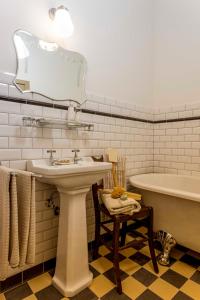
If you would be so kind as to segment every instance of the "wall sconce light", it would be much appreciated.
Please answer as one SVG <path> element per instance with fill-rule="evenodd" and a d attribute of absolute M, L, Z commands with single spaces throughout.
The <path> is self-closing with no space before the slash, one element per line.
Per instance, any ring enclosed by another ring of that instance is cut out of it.
<path fill-rule="evenodd" d="M 65 6 L 62 5 L 56 8 L 51 8 L 49 11 L 49 15 L 52 20 L 53 20 L 57 33 L 63 37 L 69 37 L 73 34 L 74 28 L 69 11 Z"/>

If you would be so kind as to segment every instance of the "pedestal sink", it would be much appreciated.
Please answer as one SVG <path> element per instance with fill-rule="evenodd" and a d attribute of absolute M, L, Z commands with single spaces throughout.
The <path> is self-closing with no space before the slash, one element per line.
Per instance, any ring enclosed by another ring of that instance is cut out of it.
<path fill-rule="evenodd" d="M 101 179 L 105 173 L 111 169 L 111 164 L 106 162 L 93 162 L 92 158 L 82 158 L 78 164 L 74 164 L 58 166 L 50 166 L 48 160 L 34 160 L 28 162 L 28 170 L 41 175 L 40 181 L 46 183 L 55 185 L 60 194 L 60 213 L 57 252 L 57 257 L 56 270 L 53 279 L 53 284 L 65 297 L 72 297 L 91 284 L 93 276 L 89 270 L 88 259 L 87 237 L 86 216 L 86 194 L 89 190 L 91 185 Z"/>

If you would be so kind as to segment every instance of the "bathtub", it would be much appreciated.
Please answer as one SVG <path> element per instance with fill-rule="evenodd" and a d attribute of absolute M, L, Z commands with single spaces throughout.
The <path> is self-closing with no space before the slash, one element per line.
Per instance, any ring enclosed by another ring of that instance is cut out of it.
<path fill-rule="evenodd" d="M 172 234 L 178 243 L 195 251 L 200 252 L 200 177 L 186 176 L 166 174 L 151 173 L 149 174 L 144 174 L 132 176 L 129 179 L 132 186 L 136 188 L 137 191 L 141 193 L 145 204 L 154 207 L 154 231 L 163 230 Z"/>

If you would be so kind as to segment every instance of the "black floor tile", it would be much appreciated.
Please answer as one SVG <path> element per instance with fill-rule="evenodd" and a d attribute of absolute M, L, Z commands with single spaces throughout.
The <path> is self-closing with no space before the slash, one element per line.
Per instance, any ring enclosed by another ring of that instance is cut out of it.
<path fill-rule="evenodd" d="M 176 272 L 170 269 L 169 269 L 160 277 L 164 280 L 178 288 L 180 288 L 187 280 L 187 278 Z"/>
<path fill-rule="evenodd" d="M 93 273 L 93 278 L 98 277 L 96 276 L 100 275 L 100 273 L 90 265 L 89 266 L 90 271 Z"/>
<path fill-rule="evenodd" d="M 146 270 L 143 268 L 140 269 L 132 275 L 133 277 L 143 284 L 143 285 L 148 286 L 154 282 L 157 278 L 157 276 L 153 274 L 147 270 Z"/>
<path fill-rule="evenodd" d="M 200 259 L 198 259 L 190 255 L 186 254 L 182 257 L 181 257 L 180 261 L 181 261 L 195 268 L 198 268 L 200 265 Z"/>
<path fill-rule="evenodd" d="M 137 238 L 138 236 L 138 235 L 134 230 L 133 232 L 129 232 L 128 235 L 132 236 L 133 238 Z"/>
<path fill-rule="evenodd" d="M 116 284 L 115 275 L 114 268 L 113 268 L 109 270 L 103 274 L 103 275 L 109 279 L 109 280 L 115 284 Z M 129 276 L 124 272 L 121 270 L 120 269 L 120 274 L 121 280 L 123 280 Z"/>
<path fill-rule="evenodd" d="M 110 251 L 110 253 L 108 253 L 105 257 L 111 261 L 112 263 L 113 261 L 113 255 Z M 126 257 L 119 253 L 118 258 L 119 258 L 119 262 L 120 262 L 126 258 Z"/>
<path fill-rule="evenodd" d="M 174 300 L 196 300 L 192 298 L 180 291 L 171 299 Z"/>
<path fill-rule="evenodd" d="M 200 284 L 200 272 L 198 269 L 192 276 L 190 279 L 198 284 Z"/>
<path fill-rule="evenodd" d="M 42 263 L 40 264 L 35 266 L 31 268 L 24 271 L 23 274 L 23 281 L 26 281 L 31 279 L 43 273 L 43 265 Z"/>
<path fill-rule="evenodd" d="M 6 279 L 5 281 L 1 281 L 0 284 L 0 292 L 2 292 L 15 287 L 21 284 L 22 284 L 22 273 L 18 273 L 20 274 L 17 274 L 11 277 Z"/>
<path fill-rule="evenodd" d="M 141 250 L 142 248 L 146 246 L 145 243 L 141 242 L 140 244 L 134 246 L 133 248 L 137 250 Z"/>
<path fill-rule="evenodd" d="M 150 259 L 148 256 L 147 256 L 139 252 L 137 252 L 128 258 L 130 258 L 130 259 L 142 266 L 151 260 Z"/>
<path fill-rule="evenodd" d="M 117 289 L 114 289 L 112 290 L 101 298 L 101 300 L 130 300 L 132 299 L 127 296 L 128 295 L 123 294 L 119 295 L 116 290 Z"/>
<path fill-rule="evenodd" d="M 8 291 L 4 293 L 6 300 L 21 300 L 26 297 L 30 296 L 33 292 L 32 291 L 28 285 L 27 283 L 24 284 L 18 287 Z"/>
<path fill-rule="evenodd" d="M 61 300 L 63 297 L 63 295 L 56 289 L 51 285 L 44 289 L 36 293 L 35 296 L 36 296 L 38 300 Z"/>
<path fill-rule="evenodd" d="M 99 298 L 89 289 L 87 288 L 81 292 L 77 295 L 75 296 L 70 298 L 70 300 L 96 300 Z M 48 300 L 50 300 L 49 298 Z M 52 298 L 51 300 L 53 300 Z"/>
<path fill-rule="evenodd" d="M 143 292 L 140 296 L 135 299 L 137 300 L 165 300 L 161 298 L 157 295 L 151 291 L 147 289 L 147 290 Z"/>

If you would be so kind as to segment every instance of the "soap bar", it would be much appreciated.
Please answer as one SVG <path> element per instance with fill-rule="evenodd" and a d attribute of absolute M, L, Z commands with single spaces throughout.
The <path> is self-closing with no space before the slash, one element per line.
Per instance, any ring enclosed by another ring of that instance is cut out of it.
<path fill-rule="evenodd" d="M 107 154 L 108 152 L 108 160 L 111 162 L 118 162 L 118 151 L 115 149 L 109 148 Z"/>
<path fill-rule="evenodd" d="M 126 192 L 124 193 L 128 196 L 127 197 L 134 199 L 138 201 L 140 201 L 142 197 L 140 194 L 130 192 Z"/>

